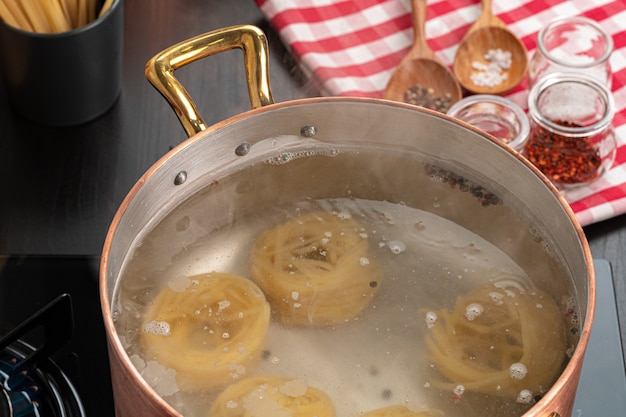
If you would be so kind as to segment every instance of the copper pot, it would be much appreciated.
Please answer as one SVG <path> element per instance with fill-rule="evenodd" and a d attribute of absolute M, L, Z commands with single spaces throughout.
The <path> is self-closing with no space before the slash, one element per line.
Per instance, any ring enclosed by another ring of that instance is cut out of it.
<path fill-rule="evenodd" d="M 238 26 L 208 33 L 178 44 L 155 56 L 147 65 L 146 76 L 168 100 L 190 137 L 163 157 L 143 175 L 124 200 L 113 220 L 104 245 L 100 273 L 100 295 L 109 351 L 116 412 L 117 416 L 176 416 L 180 414 L 149 386 L 132 363 L 117 332 L 113 316 L 114 296 L 123 268 L 140 244 L 141 236 L 191 198 L 228 183 L 229 176 L 243 175 L 245 180 L 217 195 L 209 194 L 211 217 L 201 220 L 204 228 L 211 229 L 229 222 L 239 215 L 297 199 L 343 196 L 349 187 L 351 196 L 360 194 L 367 198 L 399 202 L 433 210 L 432 199 L 412 187 L 413 179 L 407 176 L 412 163 L 405 160 L 406 155 L 445 167 L 445 171 L 473 179 L 511 205 L 521 218 L 526 220 L 562 263 L 568 277 L 568 283 L 546 282 L 546 286 L 566 284 L 575 294 L 581 320 L 580 337 L 567 365 L 552 387 L 524 416 L 567 416 L 571 414 L 582 363 L 592 324 L 595 301 L 595 281 L 592 258 L 582 229 L 568 205 L 548 180 L 524 158 L 494 138 L 469 125 L 447 116 L 414 106 L 384 100 L 357 98 L 314 98 L 274 104 L 269 87 L 266 41 L 262 32 L 253 26 Z M 174 70 L 199 58 L 234 47 L 244 50 L 252 109 L 208 128 L 184 88 L 173 75 Z M 437 211 L 441 215 L 493 242 L 502 243 L 502 235 L 518 233 L 476 204 L 476 208 Z M 308 155 L 333 155 L 337 153 L 378 154 L 382 163 L 367 166 L 357 175 L 334 175 L 332 162 L 326 177 L 321 170 L 311 174 L 316 159 Z M 171 224 L 172 233 L 156 251 L 159 259 L 171 260 L 172 252 L 189 242 L 188 231 L 176 233 L 176 224 Z M 287 182 L 281 170 L 296 166 L 285 159 L 293 159 L 303 166 L 302 175 L 289 175 Z M 516 261 L 525 256 L 509 248 L 503 248 Z M 526 260 L 530 267 L 541 270 L 542 266 Z"/>

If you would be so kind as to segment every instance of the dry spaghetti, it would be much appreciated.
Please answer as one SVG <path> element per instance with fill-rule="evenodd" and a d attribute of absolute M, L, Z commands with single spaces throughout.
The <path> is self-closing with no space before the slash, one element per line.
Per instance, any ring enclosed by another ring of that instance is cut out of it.
<path fill-rule="evenodd" d="M 99 17 L 103 16 L 111 7 L 115 0 L 106 0 L 98 11 L 97 0 L 0 0 L 0 18 L 9 25 L 25 31 L 40 33 L 58 33 L 68 31 L 85 25 Z"/>

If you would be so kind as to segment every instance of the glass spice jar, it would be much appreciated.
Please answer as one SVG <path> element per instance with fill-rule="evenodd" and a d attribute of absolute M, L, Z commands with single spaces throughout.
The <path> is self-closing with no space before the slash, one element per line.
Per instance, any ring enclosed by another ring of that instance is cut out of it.
<path fill-rule="evenodd" d="M 599 177 L 610 168 L 614 161 L 616 150 L 616 141 L 612 123 L 615 110 L 614 98 L 606 86 L 593 77 L 581 74 L 563 73 L 553 73 L 542 78 L 532 87 L 528 97 L 528 114 L 530 119 L 531 131 L 525 150 L 526 157 L 561 189 L 565 189 L 590 183 Z"/>
<path fill-rule="evenodd" d="M 538 79 L 548 74 L 558 72 L 575 72 L 593 76 L 610 89 L 612 80 L 612 74 L 610 59 L 614 46 L 612 37 L 595 21 L 585 17 L 578 16 L 555 19 L 542 28 L 537 37 L 537 47 L 529 63 L 529 86 L 534 85 Z"/>
<path fill-rule="evenodd" d="M 528 117 L 521 107 L 512 101 L 497 95 L 481 94 L 466 97 L 455 103 L 446 114 L 468 123 L 488 133 L 497 138 L 520 153 L 523 150 L 528 138 L 530 127 Z"/>

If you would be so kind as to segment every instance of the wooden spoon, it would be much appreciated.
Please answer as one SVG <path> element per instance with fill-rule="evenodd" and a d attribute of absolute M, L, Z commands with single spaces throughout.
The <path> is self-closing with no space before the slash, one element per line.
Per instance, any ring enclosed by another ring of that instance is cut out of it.
<path fill-rule="evenodd" d="M 492 13 L 491 6 L 491 0 L 482 0 L 482 11 L 477 21 L 471 26 L 458 48 L 454 58 L 453 71 L 463 87 L 472 93 L 487 94 L 501 94 L 510 90 L 519 84 L 526 75 L 528 63 L 528 53 L 523 43 L 507 28 L 506 24 Z M 480 85 L 485 82 L 476 82 L 471 78 L 481 73 L 486 76 L 488 71 L 483 71 L 474 67 L 478 62 L 478 65 L 487 65 L 491 62 L 484 57 L 489 50 L 499 50 L 511 53 L 510 68 L 501 70 L 507 77 L 494 85 Z"/>
<path fill-rule="evenodd" d="M 430 96 L 446 100 L 448 106 L 459 100 L 462 96 L 460 85 L 450 70 L 440 61 L 429 47 L 426 41 L 425 31 L 426 9 L 426 0 L 412 0 L 412 17 L 414 32 L 414 41 L 410 50 L 393 73 L 383 93 L 383 98 L 403 102 L 405 93 L 413 87 L 419 86 L 432 90 Z M 443 113 L 446 109 L 440 109 Z"/>

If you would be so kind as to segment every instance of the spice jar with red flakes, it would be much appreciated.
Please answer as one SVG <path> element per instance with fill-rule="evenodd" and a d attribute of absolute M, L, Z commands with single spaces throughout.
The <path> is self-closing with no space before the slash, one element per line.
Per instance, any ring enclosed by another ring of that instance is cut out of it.
<path fill-rule="evenodd" d="M 531 133 L 525 148 L 526 157 L 561 189 L 565 189 L 587 184 L 597 179 L 613 165 L 616 151 L 616 141 L 612 121 L 615 112 L 613 96 L 606 86 L 593 77 L 582 74 L 568 73 L 554 73 L 541 78 L 531 89 L 528 98 L 528 113 L 531 125 Z"/>

